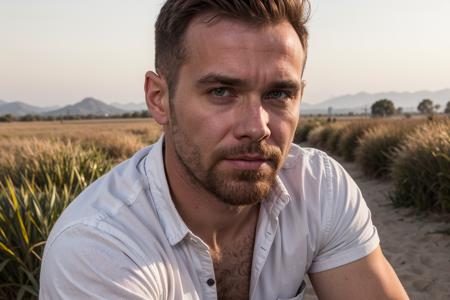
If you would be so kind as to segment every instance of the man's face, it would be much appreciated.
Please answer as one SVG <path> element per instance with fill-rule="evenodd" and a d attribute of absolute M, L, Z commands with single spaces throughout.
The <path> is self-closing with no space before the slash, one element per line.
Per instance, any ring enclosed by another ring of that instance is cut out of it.
<path fill-rule="evenodd" d="M 221 19 L 211 24 L 204 22 L 209 16 L 196 18 L 190 25 L 186 33 L 185 40 L 188 56 L 186 61 L 180 69 L 176 90 L 170 101 L 170 120 L 165 131 L 166 154 L 165 161 L 174 160 L 175 164 L 170 164 L 189 179 L 190 183 L 211 193 L 225 203 L 232 205 L 245 205 L 255 203 L 266 197 L 275 181 L 276 175 L 287 155 L 299 117 L 299 107 L 302 90 L 301 75 L 305 57 L 301 43 L 293 27 L 287 22 L 259 27 L 254 27 L 235 20 Z"/>

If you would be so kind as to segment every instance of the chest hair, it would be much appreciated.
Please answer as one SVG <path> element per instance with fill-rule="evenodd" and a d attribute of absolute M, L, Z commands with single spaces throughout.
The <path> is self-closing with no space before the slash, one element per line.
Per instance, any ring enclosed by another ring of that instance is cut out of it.
<path fill-rule="evenodd" d="M 249 299 L 249 294 L 254 242 L 254 232 L 246 237 L 236 241 L 236 242 L 221 248 L 220 253 L 213 253 L 212 256 L 217 284 L 217 292 L 219 300 L 240 300 Z"/>

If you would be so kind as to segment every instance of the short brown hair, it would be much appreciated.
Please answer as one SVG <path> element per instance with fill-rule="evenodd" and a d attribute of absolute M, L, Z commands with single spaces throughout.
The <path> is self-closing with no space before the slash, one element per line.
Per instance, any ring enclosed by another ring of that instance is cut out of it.
<path fill-rule="evenodd" d="M 291 24 L 296 31 L 299 37 L 305 52 L 307 51 L 307 44 L 308 32 L 305 25 L 309 17 L 310 7 L 309 0 L 167 0 L 161 9 L 155 27 L 155 42 L 156 46 L 155 55 L 155 63 L 157 72 L 161 73 L 167 79 L 171 95 L 176 87 L 179 69 L 186 59 L 187 51 L 183 43 L 185 33 L 191 20 L 197 16 L 206 13 L 212 13 L 214 16 L 235 19 L 254 25 L 275 24 L 286 19 Z"/>

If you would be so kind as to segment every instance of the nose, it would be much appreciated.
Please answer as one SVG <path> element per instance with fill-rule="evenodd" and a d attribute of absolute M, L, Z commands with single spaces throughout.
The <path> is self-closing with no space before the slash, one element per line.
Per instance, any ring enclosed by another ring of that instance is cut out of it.
<path fill-rule="evenodd" d="M 269 123 L 269 114 L 265 108 L 262 105 L 261 101 L 259 99 L 256 101 L 250 101 L 242 105 L 242 107 L 237 111 L 236 122 L 234 128 L 234 134 L 237 139 L 247 139 L 252 142 L 258 142 L 268 138 L 271 133 L 268 125 Z"/>

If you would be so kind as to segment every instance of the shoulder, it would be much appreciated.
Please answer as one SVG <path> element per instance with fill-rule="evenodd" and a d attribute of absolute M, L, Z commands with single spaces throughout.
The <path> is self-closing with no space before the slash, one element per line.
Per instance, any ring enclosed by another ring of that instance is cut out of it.
<path fill-rule="evenodd" d="M 326 153 L 318 149 L 302 147 L 292 144 L 291 148 L 281 171 L 280 176 L 283 182 L 291 195 L 295 199 L 300 199 L 306 197 L 312 196 L 318 201 L 326 200 L 331 197 L 337 185 L 341 184 L 340 180 L 336 181 L 336 179 L 341 179 L 349 176 L 340 164 Z"/>
<path fill-rule="evenodd" d="M 95 226 L 103 220 L 120 217 L 120 211 L 125 207 L 132 205 L 142 197 L 145 192 L 145 178 L 140 166 L 151 148 L 147 147 L 139 151 L 131 158 L 119 164 L 110 171 L 95 181 L 79 194 L 64 210 L 55 224 L 49 237 L 50 244 L 54 238 L 67 228 L 76 224 L 85 224 Z"/>
<path fill-rule="evenodd" d="M 103 231 L 101 227 L 95 227 L 83 224 L 77 224 L 66 228 L 52 242 L 46 246 L 45 253 L 41 267 L 40 282 L 40 298 L 44 299 L 63 298 L 83 298 L 95 296 L 99 296 L 111 299 L 126 299 L 131 297 L 146 298 L 152 299 L 160 294 L 161 286 L 165 285 L 166 274 L 158 266 L 156 262 L 162 260 L 155 255 L 153 263 L 141 254 L 131 240 L 119 235 L 120 238 L 112 233 Z"/>
<path fill-rule="evenodd" d="M 130 159 L 125 161 L 100 178 L 83 191 L 63 212 L 53 227 L 47 240 L 44 252 L 44 261 L 50 251 L 55 248 L 61 249 L 53 252 L 59 254 L 72 251 L 73 241 L 98 246 L 102 243 L 113 249 L 119 249 L 126 246 L 124 253 L 132 251 L 142 251 L 143 245 L 139 244 L 143 233 L 150 234 L 157 240 L 162 233 L 156 214 L 153 207 L 143 165 L 149 151 L 151 147 L 147 147 L 138 152 Z M 83 252 L 76 252 L 77 256 Z"/>
<path fill-rule="evenodd" d="M 359 188 L 355 182 L 339 163 L 322 151 L 310 148 L 303 148 L 293 145 L 285 167 L 281 171 L 280 176 L 290 196 L 289 208 L 283 210 L 283 214 L 291 225 L 297 224 L 298 231 L 307 236 L 308 251 L 312 266 L 309 272 L 317 272 L 341 265 L 362 257 L 374 249 L 378 244 L 378 236 L 375 228 L 372 224 L 370 212 Z"/>
<path fill-rule="evenodd" d="M 99 179 L 82 192 L 66 209 L 55 224 L 46 243 L 41 269 L 41 277 L 42 295 L 53 295 L 57 294 L 63 298 L 73 295 L 84 296 L 104 293 L 100 290 L 102 286 L 115 295 L 111 298 L 130 298 L 126 291 L 133 291 L 133 295 L 139 295 L 143 298 L 152 298 L 164 283 L 167 273 L 165 268 L 160 268 L 160 261 L 168 261 L 164 235 L 153 207 L 144 168 L 145 159 L 151 148 L 147 147 L 136 153 L 133 157 L 119 165 Z M 101 279 L 101 285 L 94 282 Z M 65 291 L 73 291 L 70 295 Z"/>
<path fill-rule="evenodd" d="M 334 159 L 325 152 L 321 150 L 314 148 L 306 147 L 302 147 L 296 144 L 292 144 L 289 152 L 285 162 L 282 169 L 284 171 L 294 170 L 305 172 L 314 176 L 323 173 L 328 173 L 332 169 L 342 169 L 342 166 Z"/>

